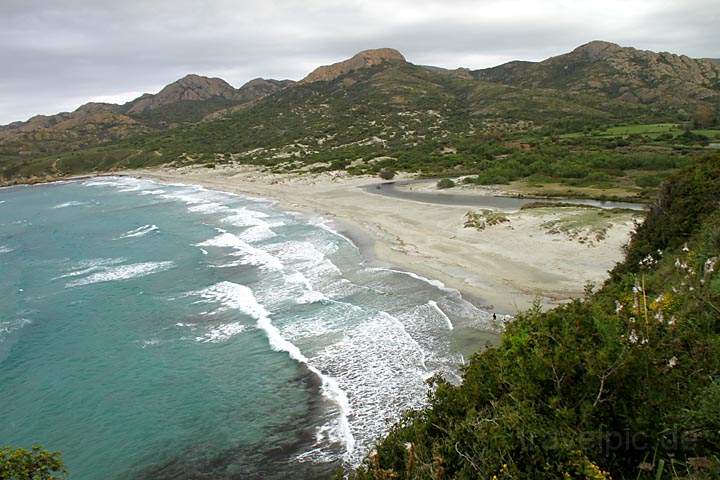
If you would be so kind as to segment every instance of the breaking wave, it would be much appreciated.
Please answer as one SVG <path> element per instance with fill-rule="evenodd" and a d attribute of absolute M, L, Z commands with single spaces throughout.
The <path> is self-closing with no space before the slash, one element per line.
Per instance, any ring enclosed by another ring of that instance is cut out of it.
<path fill-rule="evenodd" d="M 172 261 L 164 261 L 162 262 L 149 262 L 103 267 L 99 267 L 99 271 L 78 279 L 66 283 L 67 288 L 82 286 L 99 283 L 143 277 L 155 273 L 170 269 L 175 265 Z M 85 274 L 76 272 L 74 276 Z"/>
<path fill-rule="evenodd" d="M 148 224 L 129 231 L 125 233 L 117 239 L 124 239 L 129 238 L 140 237 L 152 232 L 160 229 L 156 225 L 152 225 Z"/>

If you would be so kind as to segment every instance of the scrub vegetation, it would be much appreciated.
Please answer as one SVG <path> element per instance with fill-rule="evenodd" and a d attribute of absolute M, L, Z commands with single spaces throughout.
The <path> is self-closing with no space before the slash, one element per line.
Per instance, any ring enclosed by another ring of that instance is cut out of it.
<path fill-rule="evenodd" d="M 464 368 L 462 385 L 453 385 L 440 378 L 432 379 L 435 386 L 428 409 L 409 412 L 376 447 L 351 479 L 520 479 L 679 479 L 720 478 L 720 164 L 720 156 L 714 154 L 678 171 L 665 183 L 645 222 L 637 230 L 628 246 L 626 260 L 611 272 L 611 278 L 595 292 L 588 285 L 585 298 L 544 313 L 538 307 L 522 313 L 507 324 L 500 344 L 475 355 Z"/>

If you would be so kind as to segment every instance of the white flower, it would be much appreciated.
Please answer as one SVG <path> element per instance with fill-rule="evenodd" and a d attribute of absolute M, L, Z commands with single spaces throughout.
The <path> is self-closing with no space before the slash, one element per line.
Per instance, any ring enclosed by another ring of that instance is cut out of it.
<path fill-rule="evenodd" d="M 668 362 L 668 366 L 669 368 L 673 368 L 678 365 L 678 360 L 676 356 L 673 356 Z"/>
<path fill-rule="evenodd" d="M 631 330 L 628 340 L 631 342 L 629 343 L 636 344 L 638 341 L 638 337 L 635 331 L 633 330 Z"/>
<path fill-rule="evenodd" d="M 641 266 L 650 267 L 654 266 L 657 262 L 651 254 L 648 254 L 644 259 L 639 262 L 640 267 Z"/>
<path fill-rule="evenodd" d="M 717 263 L 718 257 L 714 257 L 707 259 L 704 265 L 704 273 L 707 274 L 714 272 Z"/>
<path fill-rule="evenodd" d="M 687 242 L 686 242 L 681 250 L 685 252 L 689 252 L 689 248 L 688 247 Z"/>
<path fill-rule="evenodd" d="M 673 314 L 673 316 L 671 316 L 667 323 L 669 325 L 674 325 L 676 322 L 676 318 Z"/>
<path fill-rule="evenodd" d="M 412 443 L 408 442 L 407 441 L 404 445 L 406 450 L 409 451 L 411 450 L 413 446 Z"/>
<path fill-rule="evenodd" d="M 615 310 L 616 314 L 618 314 L 623 310 L 623 306 L 620 302 L 616 300 L 615 303 Z"/>

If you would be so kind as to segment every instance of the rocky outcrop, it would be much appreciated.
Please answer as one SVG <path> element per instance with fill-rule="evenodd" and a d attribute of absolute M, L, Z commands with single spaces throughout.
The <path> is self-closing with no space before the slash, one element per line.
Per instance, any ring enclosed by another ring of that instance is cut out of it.
<path fill-rule="evenodd" d="M 198 75 L 190 74 L 168 85 L 155 95 L 144 95 L 126 105 L 126 111 L 130 114 L 137 114 L 164 106 L 182 101 L 195 101 L 206 100 L 218 97 L 230 100 L 236 94 L 236 90 L 229 84 L 223 80 L 218 78 L 210 78 Z"/>
<path fill-rule="evenodd" d="M 395 49 L 387 48 L 368 50 L 362 51 L 347 60 L 330 65 L 319 67 L 301 80 L 301 83 L 311 83 L 321 81 L 331 81 L 341 76 L 351 72 L 357 70 L 387 63 L 405 63 L 406 61 L 403 55 Z"/>
<path fill-rule="evenodd" d="M 720 97 L 720 66 L 711 60 L 697 59 L 665 52 L 659 53 L 631 48 L 604 41 L 593 41 L 577 48 L 569 53 L 550 58 L 541 62 L 512 62 L 496 67 L 473 72 L 474 77 L 482 80 L 529 88 L 554 88 L 570 94 L 597 94 L 630 102 L 646 104 L 656 103 L 665 104 L 678 104 L 690 101 L 717 101 Z"/>
<path fill-rule="evenodd" d="M 233 99 L 243 103 L 253 101 L 276 92 L 294 84 L 295 82 L 291 80 L 279 80 L 271 79 L 257 78 L 252 80 L 251 80 L 240 87 L 233 96 Z"/>

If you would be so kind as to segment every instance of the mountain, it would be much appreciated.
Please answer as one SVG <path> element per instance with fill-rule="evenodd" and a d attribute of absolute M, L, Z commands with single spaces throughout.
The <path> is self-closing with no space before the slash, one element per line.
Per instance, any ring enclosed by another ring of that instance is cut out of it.
<path fill-rule="evenodd" d="M 320 81 L 330 81 L 354 71 L 379 65 L 386 63 L 393 63 L 402 64 L 406 63 L 404 56 L 396 50 L 391 48 L 383 48 L 379 49 L 361 51 L 349 59 L 327 66 L 323 66 L 319 67 L 302 79 L 300 83 L 310 83 Z"/>
<path fill-rule="evenodd" d="M 272 79 L 256 78 L 242 85 L 239 89 L 235 91 L 232 98 L 234 100 L 244 104 L 258 99 L 271 94 L 288 87 L 294 84 L 295 82 L 291 80 L 276 80 Z"/>
<path fill-rule="evenodd" d="M 550 58 L 541 62 L 512 62 L 492 68 L 472 72 L 474 77 L 481 80 L 526 88 L 541 88 L 567 92 L 571 95 L 590 94 L 626 102 L 664 107 L 685 108 L 689 105 L 707 101 L 716 103 L 720 102 L 720 65 L 706 59 L 693 59 L 683 55 L 677 55 L 665 52 L 659 53 L 620 46 L 610 42 L 594 41 L 577 48 L 569 53 Z"/>
<path fill-rule="evenodd" d="M 334 168 L 375 158 L 429 158 L 444 145 L 464 145 L 466 158 L 476 158 L 486 138 L 510 135 L 575 132 L 589 128 L 622 123 L 687 122 L 700 109 L 707 124 L 714 122 L 720 107 L 720 67 L 713 62 L 667 53 L 656 53 L 595 41 L 541 62 L 516 61 L 485 70 L 449 69 L 411 64 L 395 49 L 365 50 L 344 61 L 317 68 L 299 82 L 255 79 L 236 89 L 222 80 L 189 74 L 153 95 L 147 94 L 124 105 L 89 104 L 73 112 L 11 124 L 0 129 L 0 163 L 0 175 L 4 178 L 83 171 L 87 169 L 175 162 L 215 162 L 219 158 L 291 168 L 295 164 L 321 163 Z"/>
<path fill-rule="evenodd" d="M 125 109 L 127 114 L 137 114 L 171 104 L 183 101 L 201 101 L 216 98 L 231 100 L 237 91 L 229 84 L 220 78 L 211 78 L 190 74 L 164 87 L 161 91 L 154 95 L 146 94 L 126 104 Z"/>
<path fill-rule="evenodd" d="M 65 150 L 76 150 L 122 139 L 135 135 L 147 133 L 177 126 L 181 124 L 197 122 L 211 115 L 252 103 L 258 99 L 282 89 L 295 82 L 287 80 L 255 79 L 236 89 L 222 79 L 190 74 L 168 85 L 155 94 L 145 94 L 123 105 L 104 103 L 88 103 L 71 112 L 65 112 L 54 115 L 38 115 L 24 122 L 16 122 L 0 127 L 0 159 L 3 152 L 9 150 L 20 156 L 29 156 Z"/>

